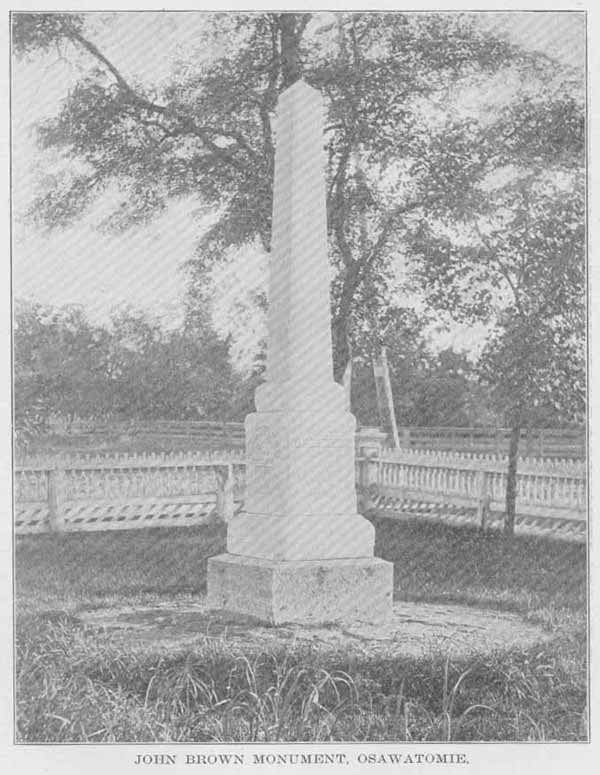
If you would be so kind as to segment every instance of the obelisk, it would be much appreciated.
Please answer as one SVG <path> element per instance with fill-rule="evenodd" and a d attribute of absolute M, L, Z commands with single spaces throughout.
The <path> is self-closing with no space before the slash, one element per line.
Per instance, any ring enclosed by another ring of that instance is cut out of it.
<path fill-rule="evenodd" d="M 227 553 L 208 559 L 208 602 L 211 607 L 253 615 L 267 622 L 330 622 L 346 619 L 379 622 L 392 611 L 392 564 L 374 557 L 374 527 L 357 513 L 354 453 L 355 418 L 346 409 L 344 388 L 333 380 L 323 134 L 323 102 L 320 93 L 300 80 L 280 95 L 277 112 L 272 244 L 270 260 L 266 382 L 255 391 L 256 412 L 246 417 L 246 493 L 244 511 L 228 522 Z"/>

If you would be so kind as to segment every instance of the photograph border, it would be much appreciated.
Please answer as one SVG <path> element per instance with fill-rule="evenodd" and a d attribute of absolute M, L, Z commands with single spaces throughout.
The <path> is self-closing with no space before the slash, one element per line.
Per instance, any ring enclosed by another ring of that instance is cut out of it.
<path fill-rule="evenodd" d="M 515 743 L 492 741 L 488 742 L 414 743 L 393 742 L 343 743 L 330 742 L 284 743 L 230 743 L 226 744 L 196 743 L 24 743 L 16 741 L 16 693 L 14 661 L 15 649 L 15 611 L 16 589 L 14 566 L 16 539 L 13 526 L 14 508 L 14 493 L 10 484 L 14 467 L 14 446 L 11 442 L 8 457 L 2 456 L 2 470 L 7 472 L 7 482 L 10 493 L 10 523 L 5 522 L 3 537 L 7 539 L 6 523 L 10 537 L 10 596 L 11 620 L 9 624 L 11 636 L 8 660 L 12 684 L 11 701 L 12 742 L 2 753 L 2 759 L 9 759 L 17 765 L 16 772 L 36 772 L 43 760 L 38 754 L 47 753 L 51 756 L 44 765 L 44 771 L 55 773 L 76 771 L 75 761 L 66 758 L 67 749 L 79 750 L 86 755 L 76 759 L 92 772 L 103 771 L 107 767 L 116 767 L 118 772 L 133 772 L 131 759 L 143 749 L 148 753 L 170 749 L 184 753 L 214 752 L 218 753 L 240 749 L 252 753 L 280 751 L 293 752 L 317 749 L 358 750 L 383 752 L 391 747 L 400 748 L 406 753 L 423 749 L 424 753 L 435 750 L 436 752 L 461 750 L 468 753 L 468 762 L 460 762 L 461 765 L 476 767 L 484 766 L 488 772 L 503 771 L 512 767 L 517 761 L 527 759 L 531 766 L 543 768 L 545 772 L 562 772 L 556 766 L 585 766 L 581 772 L 593 771 L 587 768 L 594 758 L 567 754 L 557 751 L 563 746 L 569 749 L 584 749 L 593 754 L 594 745 L 593 724 L 596 716 L 592 702 L 592 648 L 594 621 L 592 606 L 593 599 L 592 580 L 595 566 L 591 508 L 596 501 L 594 494 L 595 487 L 593 451 L 594 439 L 592 423 L 597 402 L 591 386 L 595 383 L 591 344 L 592 333 L 597 315 L 593 306 L 599 299 L 593 295 L 594 272 L 599 268 L 591 263 L 592 231 L 598 227 L 591 210 L 593 176 L 592 172 L 591 129 L 594 119 L 590 106 L 590 94 L 592 89 L 590 64 L 593 57 L 598 58 L 593 45 L 590 49 L 592 11 L 578 3 L 561 3 L 555 8 L 551 2 L 543 4 L 546 8 L 533 7 L 529 4 L 511 4 L 507 7 L 496 3 L 491 8 L 480 2 L 477 8 L 465 3 L 458 7 L 449 7 L 442 2 L 414 5 L 415 3 L 337 4 L 333 7 L 320 7 L 309 2 L 302 10 L 325 11 L 362 10 L 366 12 L 443 12 L 518 13 L 523 11 L 541 13 L 563 12 L 583 14 L 585 18 L 586 61 L 585 68 L 586 110 L 586 201 L 587 223 L 586 235 L 587 247 L 586 273 L 587 281 L 587 322 L 588 332 L 586 346 L 588 382 L 587 389 L 588 402 L 586 424 L 587 508 L 588 512 L 587 531 L 588 550 L 587 555 L 587 598 L 588 632 L 587 643 L 588 741 L 554 741 L 541 743 L 536 741 Z M 12 191 L 14 171 L 12 164 L 12 126 L 11 122 L 12 92 L 12 59 L 8 40 L 8 86 L 7 93 L 9 117 L 8 126 L 8 177 L 9 189 L 8 232 L 10 243 L 10 257 L 8 278 L 9 312 L 7 339 L 10 353 L 9 390 L 9 402 L 2 401 L 3 410 L 8 405 L 8 430 L 12 441 L 13 379 L 12 319 L 13 309 L 13 209 Z M 64 8 L 58 3 L 42 8 L 45 3 L 29 4 L 13 4 L 26 7 L 10 8 L 8 22 L 9 28 L 14 13 L 31 10 L 56 11 L 70 10 L 74 13 L 155 13 L 159 11 L 166 13 L 193 13 L 215 11 L 216 7 L 198 8 L 199 2 L 184 8 L 149 7 L 153 4 L 148 2 L 137 8 L 107 7 L 106 3 L 100 8 Z M 294 11 L 297 7 L 280 3 L 263 7 L 259 2 L 240 6 L 237 2 L 230 8 L 217 10 L 263 12 L 267 10 Z M 122 756 L 106 758 L 103 766 L 94 760 L 94 754 L 111 750 L 123 752 Z M 216 764 L 222 772 L 237 772 L 242 770 Z M 339 769 L 346 773 L 363 770 L 348 766 Z M 523 749 L 535 750 L 535 755 L 523 757 Z M 553 753 L 546 754 L 552 761 L 545 759 L 545 746 L 551 746 Z M 498 747 L 518 749 L 514 751 L 501 752 Z M 473 749 L 479 749 L 478 755 L 472 754 Z M 487 753 L 486 746 L 494 746 Z M 179 762 L 176 767 L 185 769 Z"/>

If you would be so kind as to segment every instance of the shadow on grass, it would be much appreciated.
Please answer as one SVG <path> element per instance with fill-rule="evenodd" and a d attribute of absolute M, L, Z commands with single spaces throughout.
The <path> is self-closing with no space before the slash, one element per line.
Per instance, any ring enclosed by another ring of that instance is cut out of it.
<path fill-rule="evenodd" d="M 376 527 L 376 554 L 394 563 L 395 597 L 406 601 L 454 602 L 514 610 L 526 614 L 545 609 L 553 611 L 563 609 L 583 616 L 586 603 L 586 549 L 584 545 L 550 539 L 523 536 L 511 540 L 498 533 L 482 534 L 474 529 L 411 521 L 396 522 L 389 519 L 372 520 Z M 215 524 L 206 526 L 32 536 L 18 538 L 16 556 L 16 586 L 18 603 L 30 610 L 41 608 L 72 608 L 106 598 L 136 599 L 144 595 L 200 594 L 206 590 L 206 559 L 225 550 L 226 526 Z"/>
<path fill-rule="evenodd" d="M 20 537 L 17 542 L 15 564 L 17 605 L 27 610 L 42 608 L 72 609 L 119 597 L 122 601 L 136 603 L 140 597 L 158 595 L 168 597 L 178 594 L 198 594 L 206 592 L 206 559 L 225 550 L 225 525 L 213 524 L 207 526 L 151 528 L 140 530 L 55 534 Z"/>
<path fill-rule="evenodd" d="M 454 602 L 512 610 L 525 614 L 544 609 L 563 609 L 584 616 L 586 604 L 586 545 L 542 537 L 522 536 L 507 538 L 501 533 L 483 533 L 471 527 L 459 527 L 420 522 L 416 520 L 398 522 L 388 519 L 373 519 L 376 529 L 376 555 L 394 562 L 395 598 L 413 601 Z"/>
<path fill-rule="evenodd" d="M 542 619 L 555 628 L 555 636 L 543 646 L 452 660 L 439 653 L 423 657 L 360 657 L 296 647 L 262 652 L 248 658 L 222 640 L 205 642 L 175 656 L 129 650 L 103 632 L 84 630 L 77 621 L 77 609 L 114 603 L 135 605 L 149 595 L 163 599 L 205 592 L 207 558 L 225 549 L 225 529 L 223 525 L 20 537 L 16 553 L 17 633 L 17 737 L 24 742 L 54 742 L 384 740 L 402 741 L 449 740 L 586 740 L 586 547 L 543 538 L 521 537 L 511 540 L 465 528 L 381 519 L 376 521 L 377 555 L 394 562 L 396 599 L 453 602 L 513 610 Z"/>

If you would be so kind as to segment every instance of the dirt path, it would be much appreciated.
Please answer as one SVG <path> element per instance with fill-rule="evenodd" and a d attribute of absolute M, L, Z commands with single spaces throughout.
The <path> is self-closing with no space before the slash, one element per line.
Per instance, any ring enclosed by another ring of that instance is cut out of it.
<path fill-rule="evenodd" d="M 207 610 L 203 600 L 192 604 L 188 602 L 178 603 L 172 601 L 150 607 L 122 607 L 79 612 L 78 616 L 86 627 L 106 630 L 132 648 L 147 651 L 169 651 L 188 650 L 197 644 L 212 640 L 224 641 L 231 648 L 242 652 L 296 645 L 310 645 L 325 650 L 342 650 L 346 653 L 417 656 L 440 652 L 455 657 L 519 647 L 527 647 L 547 640 L 548 634 L 540 626 L 527 622 L 517 614 L 474 607 L 444 604 L 398 602 L 394 604 L 393 616 L 386 624 L 378 626 L 355 622 L 326 626 L 289 625 L 276 627 L 265 626 L 248 617 Z"/>

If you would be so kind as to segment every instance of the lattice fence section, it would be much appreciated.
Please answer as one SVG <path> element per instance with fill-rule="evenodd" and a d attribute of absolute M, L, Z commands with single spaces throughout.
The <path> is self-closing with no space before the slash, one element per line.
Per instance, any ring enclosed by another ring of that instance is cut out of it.
<path fill-rule="evenodd" d="M 435 503 L 383 495 L 377 495 L 364 504 L 366 511 L 373 516 L 380 518 L 403 519 L 416 519 L 459 526 L 481 527 L 481 517 L 476 506 L 462 506 L 449 503 Z M 555 538 L 580 542 L 585 541 L 587 534 L 587 523 L 581 520 L 530 516 L 517 514 L 515 521 L 515 534 L 549 536 Z M 501 531 L 504 524 L 504 513 L 499 511 L 489 511 L 485 525 L 486 529 Z"/>
<path fill-rule="evenodd" d="M 17 469 L 14 480 L 15 500 L 15 525 L 17 533 L 134 528 L 162 524 L 194 524 L 217 516 L 226 521 L 242 507 L 245 488 L 245 464 L 242 457 L 234 454 L 228 461 L 222 455 L 209 461 L 188 456 L 169 456 L 165 459 L 132 457 L 127 459 L 77 462 L 68 466 Z M 474 519 L 491 527 L 502 520 L 507 477 L 504 472 L 463 465 L 399 461 L 396 456 L 362 457 L 356 460 L 357 484 L 363 506 L 387 515 L 409 511 L 424 517 L 470 522 Z M 529 530 L 538 532 L 545 526 L 558 534 L 585 533 L 586 507 L 586 481 L 584 476 L 525 472 L 517 475 L 517 528 L 522 532 Z"/>
<path fill-rule="evenodd" d="M 58 531 L 124 529 L 161 525 L 199 524 L 215 517 L 229 519 L 241 507 L 244 491 L 244 465 L 234 462 L 202 462 L 181 459 L 160 464 L 149 461 L 130 460 L 98 467 L 87 463 L 67 468 L 17 470 L 15 474 L 15 528 L 17 533 Z"/>
<path fill-rule="evenodd" d="M 386 455 L 382 458 L 364 458 L 357 460 L 357 480 L 364 509 L 371 508 L 382 515 L 409 511 L 419 515 L 426 514 L 436 518 L 443 513 L 445 521 L 476 522 L 487 527 L 493 527 L 503 520 L 507 475 L 503 472 L 478 468 L 436 464 L 410 463 Z M 584 476 L 532 473 L 526 472 L 517 474 L 517 526 L 521 532 L 540 532 L 542 528 L 556 534 L 585 536 L 587 514 L 586 481 Z"/>
<path fill-rule="evenodd" d="M 371 466 L 376 465 L 375 481 L 381 493 L 399 494 L 404 498 L 441 500 L 467 506 L 475 504 L 482 498 L 488 498 L 490 510 L 503 510 L 507 475 L 501 472 L 436 465 L 408 464 L 385 458 L 376 462 L 370 461 Z M 534 516 L 552 516 L 582 520 L 586 519 L 586 483 L 584 478 L 573 476 L 523 473 L 517 475 L 517 505 L 519 514 Z"/>

